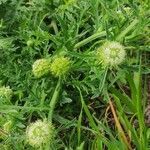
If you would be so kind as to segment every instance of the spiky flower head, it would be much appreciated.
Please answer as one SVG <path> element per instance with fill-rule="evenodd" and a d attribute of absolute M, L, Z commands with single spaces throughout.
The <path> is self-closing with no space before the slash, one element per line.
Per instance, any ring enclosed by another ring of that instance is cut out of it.
<path fill-rule="evenodd" d="M 50 71 L 50 60 L 48 59 L 39 59 L 35 61 L 32 67 L 32 71 L 35 77 L 38 78 L 39 78 L 49 73 Z"/>
<path fill-rule="evenodd" d="M 43 145 L 44 144 L 48 143 L 48 142 L 52 143 L 54 136 L 54 128 L 51 123 L 52 122 L 49 122 L 45 120 L 43 121 L 39 120 L 29 125 L 26 130 L 26 134 L 27 140 L 30 145 L 34 147 L 39 147 Z"/>
<path fill-rule="evenodd" d="M 102 64 L 105 67 L 109 67 L 109 68 L 118 66 L 120 64 L 125 60 L 126 53 L 123 46 L 118 42 L 112 41 L 111 42 L 109 41 L 105 43 L 97 50 L 97 58 L 98 62 Z"/>
<path fill-rule="evenodd" d="M 9 86 L 6 87 L 4 86 L 2 87 L 0 87 L 0 98 L 5 98 L 9 100 L 11 100 L 13 93 L 12 88 L 11 90 Z"/>
<path fill-rule="evenodd" d="M 60 56 L 61 57 L 56 57 L 52 63 L 51 66 L 51 73 L 55 76 L 57 77 L 62 76 L 66 74 L 67 74 L 67 73 L 69 70 L 71 66 L 71 61 L 68 57 Z"/>

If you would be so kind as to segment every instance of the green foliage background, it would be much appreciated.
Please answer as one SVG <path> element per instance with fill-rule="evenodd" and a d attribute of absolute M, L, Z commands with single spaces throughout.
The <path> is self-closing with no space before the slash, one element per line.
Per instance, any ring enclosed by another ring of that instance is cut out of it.
<path fill-rule="evenodd" d="M 106 111 L 109 106 L 109 101 L 113 100 L 118 118 L 126 136 L 129 140 L 129 145 L 133 148 L 141 150 L 145 150 L 150 148 L 149 141 L 150 131 L 145 122 L 144 116 L 148 93 L 147 86 L 150 70 L 150 62 L 149 58 L 150 44 L 150 8 L 148 0 L 52 0 L 0 0 L 0 85 L 10 86 L 15 93 L 11 101 L 0 100 L 0 138 L 1 148 L 8 150 L 34 149 L 25 141 L 25 128 L 32 122 L 38 119 L 42 119 L 47 117 L 49 109 L 49 104 L 55 89 L 58 80 L 51 75 L 38 79 L 33 76 L 32 69 L 32 65 L 35 60 L 42 58 L 50 58 L 59 54 L 65 53 L 74 63 L 69 74 L 63 81 L 61 90 L 53 117 L 53 122 L 57 132 L 54 144 L 49 149 L 82 150 L 86 149 L 93 150 L 101 150 L 105 149 L 114 150 L 121 150 L 130 148 L 125 142 L 120 135 L 110 110 Z M 126 60 L 123 64 L 116 69 L 104 69 L 96 63 L 94 55 L 98 47 L 102 45 L 106 40 L 117 41 L 124 45 L 127 53 Z M 5 133 L 3 129 L 3 124 L 11 120 L 13 123 L 9 133 Z M 134 121 L 138 122 L 135 128 Z"/>

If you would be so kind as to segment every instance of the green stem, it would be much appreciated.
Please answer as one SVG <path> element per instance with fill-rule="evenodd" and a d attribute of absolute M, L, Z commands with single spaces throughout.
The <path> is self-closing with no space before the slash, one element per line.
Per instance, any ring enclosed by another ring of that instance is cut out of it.
<path fill-rule="evenodd" d="M 61 87 L 61 78 L 59 78 L 54 92 L 51 100 L 49 106 L 50 104 L 50 109 L 48 118 L 50 122 L 51 120 L 52 122 L 53 111 L 54 113 L 55 105 L 56 105 L 59 94 Z"/>
<path fill-rule="evenodd" d="M 135 76 L 135 84 L 137 91 L 137 101 L 136 103 L 137 107 L 136 105 L 137 111 L 137 116 L 139 123 L 140 135 L 139 133 L 140 138 L 140 142 L 143 143 L 139 146 L 141 146 L 141 149 L 145 149 L 146 145 L 145 147 L 145 142 L 144 137 L 145 139 L 144 135 L 145 129 L 144 117 L 144 113 L 142 109 L 142 95 L 141 90 L 142 92 L 141 86 L 142 88 L 141 81 L 141 57 L 140 59 L 139 70 L 137 74 Z"/>
<path fill-rule="evenodd" d="M 106 68 L 104 74 L 102 81 L 100 81 L 99 86 L 99 92 L 101 93 L 105 83 L 107 75 L 108 69 L 109 68 Z"/>
<path fill-rule="evenodd" d="M 106 32 L 105 31 L 101 31 L 103 32 L 96 33 L 89 37 L 81 41 L 74 46 L 75 50 L 76 49 L 80 47 L 83 46 L 88 43 L 98 38 L 102 37 L 106 35 Z"/>
<path fill-rule="evenodd" d="M 15 106 L 11 105 L 4 105 L 0 106 L 1 111 L 0 109 L 0 113 L 2 110 L 2 109 L 7 110 L 13 109 L 20 110 L 29 110 L 40 111 L 44 111 L 42 110 L 48 111 L 49 109 L 49 107 L 32 107 L 28 106 L 30 107 L 26 106 L 17 106 L 13 105 Z"/>
<path fill-rule="evenodd" d="M 56 22 L 53 20 L 52 19 L 51 26 L 53 27 L 55 34 L 58 34 L 59 30 L 58 32 L 58 28 Z"/>
<path fill-rule="evenodd" d="M 124 31 L 123 31 L 118 35 L 116 39 L 117 41 L 121 41 L 122 39 L 123 38 L 124 38 L 126 34 L 130 32 L 133 28 L 139 21 L 136 19 L 135 18 L 127 28 L 126 27 Z"/>

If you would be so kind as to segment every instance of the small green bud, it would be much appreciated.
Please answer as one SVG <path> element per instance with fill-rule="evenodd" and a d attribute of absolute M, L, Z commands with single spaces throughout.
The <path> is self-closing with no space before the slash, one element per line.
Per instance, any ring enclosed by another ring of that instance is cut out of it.
<path fill-rule="evenodd" d="M 126 53 L 123 46 L 119 43 L 114 41 L 110 42 L 107 42 L 103 44 L 99 49 L 98 47 L 97 54 L 97 58 L 98 62 L 102 64 L 105 67 L 115 67 L 122 63 L 125 59 Z"/>
<path fill-rule="evenodd" d="M 47 144 L 48 142 L 52 143 L 53 142 L 54 134 L 54 129 L 53 125 L 49 122 L 45 120 L 43 121 L 39 120 L 29 125 L 26 130 L 26 134 L 27 140 L 30 145 L 34 147 L 39 147 L 43 145 L 43 144 Z"/>
<path fill-rule="evenodd" d="M 0 88 L 0 98 L 7 98 L 5 99 L 11 100 L 13 93 L 13 92 L 10 88 L 9 86 L 5 87 L 4 86 Z"/>
<path fill-rule="evenodd" d="M 28 48 L 29 47 L 33 45 L 33 40 L 28 40 L 27 43 Z"/>
<path fill-rule="evenodd" d="M 49 73 L 50 71 L 50 60 L 46 59 L 38 59 L 40 60 L 36 60 L 34 63 L 32 67 L 32 71 L 35 77 L 39 78 Z"/>
<path fill-rule="evenodd" d="M 61 56 L 62 57 L 56 57 L 52 63 L 51 66 L 51 71 L 54 76 L 58 77 L 64 75 L 66 75 L 69 70 L 71 66 L 71 60 L 69 58 Z"/>

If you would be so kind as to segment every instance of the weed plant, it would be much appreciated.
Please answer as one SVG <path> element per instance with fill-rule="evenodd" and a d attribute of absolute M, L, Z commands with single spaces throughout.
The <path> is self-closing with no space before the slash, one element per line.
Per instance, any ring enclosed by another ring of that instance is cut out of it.
<path fill-rule="evenodd" d="M 150 91 L 149 85 L 150 81 L 150 10 L 150 5 L 149 0 L 0 0 L 0 150 L 32 150 L 36 149 L 43 150 L 133 150 L 146 150 L 150 149 L 150 111 L 145 109 L 149 106 L 150 101 L 149 97 Z"/>

